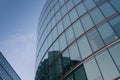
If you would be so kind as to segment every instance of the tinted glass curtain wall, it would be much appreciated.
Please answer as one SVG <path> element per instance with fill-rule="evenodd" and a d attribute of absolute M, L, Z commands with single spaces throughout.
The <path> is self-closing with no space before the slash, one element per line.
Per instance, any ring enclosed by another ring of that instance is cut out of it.
<path fill-rule="evenodd" d="M 120 0 L 47 0 L 45 5 L 40 15 L 38 27 L 37 32 L 37 40 L 36 59 L 36 73 L 35 80 L 113 80 L 117 80 L 120 76 Z"/>
<path fill-rule="evenodd" d="M 14 70 L 11 65 L 10 65 L 6 59 L 2 54 L 0 51 L 0 80 L 21 80 L 21 79 L 18 75 Z"/>

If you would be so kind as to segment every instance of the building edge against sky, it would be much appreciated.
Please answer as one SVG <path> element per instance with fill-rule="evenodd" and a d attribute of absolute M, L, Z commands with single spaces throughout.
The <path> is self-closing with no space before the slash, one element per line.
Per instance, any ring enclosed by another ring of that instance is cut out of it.
<path fill-rule="evenodd" d="M 40 16 L 37 32 L 37 39 L 36 60 L 36 73 L 35 80 L 112 80 L 116 79 L 117 80 L 120 76 L 120 1 L 118 0 L 47 0 L 45 5 Z"/>
<path fill-rule="evenodd" d="M 0 51 L 0 80 L 21 80 L 21 79 L 18 75 L 14 70 L 11 65 L 10 65 L 6 59 L 2 54 Z"/>

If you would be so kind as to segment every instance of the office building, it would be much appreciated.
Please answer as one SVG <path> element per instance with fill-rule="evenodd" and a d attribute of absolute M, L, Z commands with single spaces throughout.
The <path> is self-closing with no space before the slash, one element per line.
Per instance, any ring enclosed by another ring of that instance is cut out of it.
<path fill-rule="evenodd" d="M 20 78 L 11 66 L 2 54 L 0 51 L 0 80 L 22 80 Z"/>
<path fill-rule="evenodd" d="M 36 75 L 35 80 L 114 80 L 118 80 L 120 76 L 120 1 L 118 0 L 47 0 L 45 5 L 40 16 L 38 25 L 37 34 L 37 39 L 36 60 L 36 74 L 39 72 L 43 71 L 43 73 L 46 77 L 42 78 L 42 77 Z M 41 71 L 39 67 L 43 66 L 44 63 L 48 66 L 42 68 L 42 70 Z M 52 73 L 51 71 L 52 69 L 57 70 L 59 70 Z M 54 58 L 50 58 L 50 54 L 54 56 Z M 54 54 L 57 50 L 58 52 L 59 53 Z M 57 68 L 56 66 L 57 63 Z M 46 74 L 44 73 L 47 72 Z"/>

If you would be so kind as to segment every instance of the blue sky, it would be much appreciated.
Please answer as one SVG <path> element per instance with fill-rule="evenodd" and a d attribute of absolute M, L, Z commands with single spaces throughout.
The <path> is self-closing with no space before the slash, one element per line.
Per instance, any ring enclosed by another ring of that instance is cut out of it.
<path fill-rule="evenodd" d="M 0 0 L 0 50 L 7 59 L 14 69 L 18 74 L 21 78 L 23 80 L 34 80 L 35 68 L 35 57 L 36 39 L 36 31 L 38 23 L 39 16 L 42 8 L 46 0 Z"/>

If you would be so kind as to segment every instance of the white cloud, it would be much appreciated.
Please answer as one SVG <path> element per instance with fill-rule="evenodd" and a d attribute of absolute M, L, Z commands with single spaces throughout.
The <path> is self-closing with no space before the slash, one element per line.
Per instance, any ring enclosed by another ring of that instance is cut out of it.
<path fill-rule="evenodd" d="M 23 35 L 16 34 L 11 36 L 6 40 L 2 42 L 0 42 L 0 49 L 3 54 L 7 59 L 13 67 L 18 74 L 19 74 L 22 79 L 23 80 L 34 80 L 34 73 L 35 75 L 34 71 L 35 57 L 35 35 L 34 33 L 31 33 Z"/>

